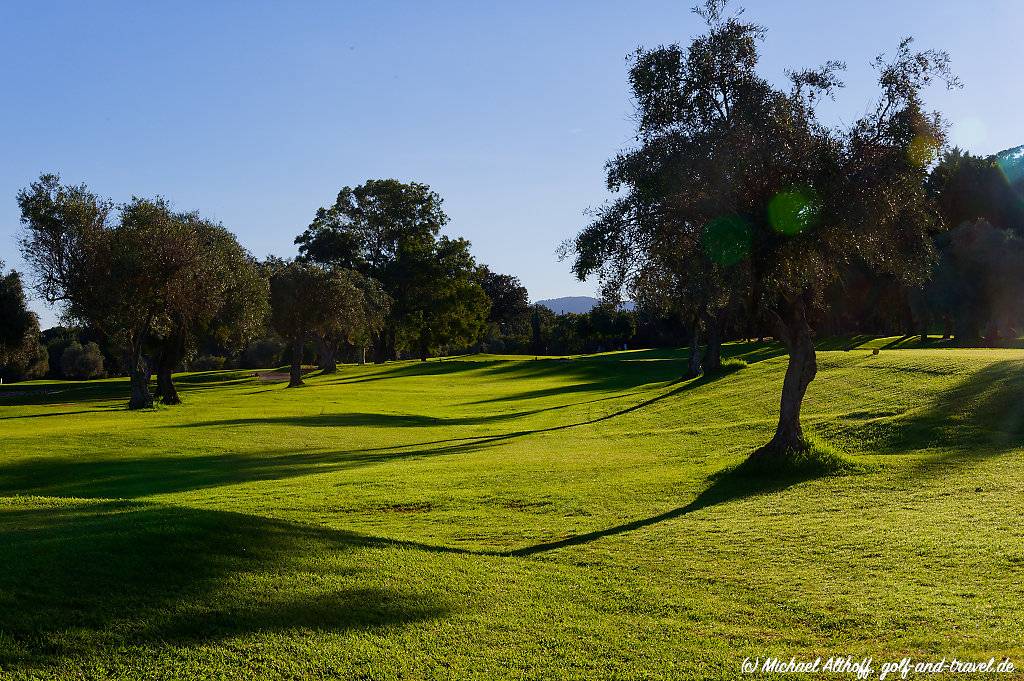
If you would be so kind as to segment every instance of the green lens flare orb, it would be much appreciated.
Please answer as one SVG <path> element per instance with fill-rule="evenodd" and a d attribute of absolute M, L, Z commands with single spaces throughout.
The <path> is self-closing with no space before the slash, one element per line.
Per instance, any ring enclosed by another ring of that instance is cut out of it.
<path fill-rule="evenodd" d="M 907 151 L 910 162 L 919 167 L 925 168 L 937 159 L 939 146 L 936 140 L 932 137 L 925 135 L 917 135 L 910 143 Z"/>
<path fill-rule="evenodd" d="M 802 190 L 791 190 L 778 193 L 769 201 L 768 212 L 769 222 L 777 232 L 788 235 L 794 235 L 800 233 L 812 224 L 816 216 L 817 210 L 810 191 Z"/>
<path fill-rule="evenodd" d="M 727 266 L 735 265 L 746 258 L 750 254 L 752 239 L 752 233 L 749 223 L 739 216 L 723 216 L 713 220 L 705 226 L 703 237 L 703 246 L 706 254 L 712 261 L 720 265 Z"/>

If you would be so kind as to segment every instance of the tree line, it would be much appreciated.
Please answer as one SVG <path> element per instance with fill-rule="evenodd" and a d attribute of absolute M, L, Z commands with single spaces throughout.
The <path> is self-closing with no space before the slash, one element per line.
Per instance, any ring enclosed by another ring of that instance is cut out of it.
<path fill-rule="evenodd" d="M 474 260 L 468 241 L 439 234 L 447 220 L 440 197 L 425 184 L 373 179 L 355 188 L 343 187 L 333 204 L 317 211 L 309 227 L 296 237 L 297 257 L 255 259 L 225 227 L 194 212 L 178 212 L 165 198 L 137 198 L 118 206 L 81 185 L 63 184 L 57 175 L 46 174 L 17 195 L 23 229 L 20 246 L 40 297 L 59 307 L 68 325 L 40 333 L 35 315 L 29 310 L 20 274 L 9 271 L 0 282 L 0 302 L 4 307 L 0 360 L 8 372 L 31 378 L 52 371 L 71 378 L 92 378 L 108 372 L 126 374 L 130 380 L 130 409 L 180 402 L 172 374 L 188 363 L 193 368 L 222 368 L 231 356 L 236 366 L 249 362 L 262 367 L 283 359 L 289 366 L 291 387 L 302 385 L 302 365 L 312 358 L 324 373 L 334 372 L 339 355 L 362 362 L 368 353 L 378 362 L 414 355 L 424 360 L 433 353 L 479 348 L 484 338 L 499 343 L 528 309 L 527 291 L 515 277 L 497 274 Z"/>

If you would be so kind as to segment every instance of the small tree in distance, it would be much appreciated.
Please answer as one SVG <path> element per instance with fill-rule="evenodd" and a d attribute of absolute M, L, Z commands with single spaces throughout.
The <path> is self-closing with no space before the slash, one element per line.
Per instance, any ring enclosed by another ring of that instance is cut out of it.
<path fill-rule="evenodd" d="M 274 330 L 287 342 L 290 365 L 289 388 L 303 385 L 301 364 L 304 347 L 306 343 L 325 336 L 350 338 L 363 334 L 374 325 L 379 325 L 379 316 L 387 302 L 375 285 L 366 282 L 357 272 L 344 268 L 330 268 L 303 260 L 284 261 L 273 259 L 267 262 L 270 284 L 270 320 Z M 378 307 L 368 310 L 370 304 Z"/>

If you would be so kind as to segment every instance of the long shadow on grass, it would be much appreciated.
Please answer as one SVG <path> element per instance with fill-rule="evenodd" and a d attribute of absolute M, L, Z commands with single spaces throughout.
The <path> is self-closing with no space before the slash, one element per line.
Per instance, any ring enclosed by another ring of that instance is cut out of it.
<path fill-rule="evenodd" d="M 369 546 L 397 546 L 431 552 L 500 557 L 528 557 L 567 547 L 585 544 L 605 538 L 624 534 L 678 518 L 694 512 L 728 502 L 782 491 L 794 485 L 814 479 L 821 476 L 809 472 L 805 474 L 793 473 L 773 477 L 752 473 L 739 466 L 727 469 L 710 477 L 710 484 L 690 503 L 656 515 L 581 534 L 510 550 L 480 550 L 432 545 L 424 543 L 344 533 L 345 540 Z M 323 530 L 329 533 L 338 534 L 333 530 Z"/>
<path fill-rule="evenodd" d="M 73 382 L 69 381 L 38 382 L 0 386 L 0 406 L 35 406 L 58 405 L 64 407 L 93 406 L 97 403 L 115 402 L 106 407 L 89 409 L 70 409 L 62 411 L 0 418 L 34 418 L 104 411 L 124 411 L 129 397 L 129 385 L 127 378 L 121 379 Z M 207 390 L 251 384 L 254 380 L 248 372 L 224 371 L 175 376 L 175 383 L 185 402 L 189 394 Z"/>
<path fill-rule="evenodd" d="M 68 664 L 109 667 L 120 656 L 137 656 L 142 648 L 198 644 L 263 632 L 304 634 L 313 631 L 373 630 L 442 617 L 449 608 L 434 594 L 382 586 L 370 571 L 371 561 L 345 555 L 369 544 L 359 538 L 250 515 L 131 502 L 66 502 L 57 504 L 27 501 L 0 508 L 0 564 L 0 667 L 8 672 L 69 673 Z"/>
<path fill-rule="evenodd" d="M 913 472 L 951 464 L 965 464 L 979 457 L 989 456 L 1024 447 L 1024 361 L 1006 360 L 989 365 L 968 375 L 954 388 L 936 394 L 931 401 L 905 414 L 873 416 L 872 411 L 864 412 L 864 417 L 848 418 L 846 422 L 833 425 L 827 429 L 843 438 L 864 443 L 872 450 L 885 454 L 900 454 L 929 449 L 941 449 L 943 453 L 924 462 Z"/>
<path fill-rule="evenodd" d="M 167 425 L 168 428 L 196 428 L 277 425 L 312 427 L 352 427 L 405 428 L 444 427 L 468 425 L 481 425 L 518 419 L 543 413 L 611 400 L 616 400 L 631 396 L 636 393 L 627 393 L 534 409 L 492 414 L 457 417 L 445 417 L 410 414 L 400 414 L 348 412 L 286 416 L 252 417 L 191 422 Z M 409 445 L 394 445 L 376 449 L 383 450 L 434 444 L 451 440 L 441 440 Z"/>
<path fill-rule="evenodd" d="M 720 378 L 716 375 L 688 381 L 647 400 L 593 419 L 543 428 L 527 429 L 493 435 L 455 437 L 424 442 L 335 451 L 301 452 L 286 448 L 249 454 L 226 453 L 217 455 L 120 457 L 104 459 L 35 457 L 0 465 L 0 494 L 31 494 L 93 498 L 132 498 L 262 480 L 274 480 L 316 473 L 325 473 L 381 463 L 394 460 L 463 454 L 494 446 L 526 436 L 559 431 L 596 424 L 628 414 Z M 256 425 L 262 423 L 285 423 L 293 425 L 356 425 L 343 414 L 331 422 L 318 415 L 267 419 L 257 418 L 215 422 L 195 425 Z M 395 421 L 387 415 L 357 414 L 352 417 L 362 424 L 394 425 Z M 406 426 L 439 425 L 432 420 L 428 424 L 418 421 L 419 417 L 399 417 Z"/>
<path fill-rule="evenodd" d="M 353 450 L 304 452 L 283 448 L 249 454 L 224 454 L 188 456 L 151 454 L 146 456 L 106 458 L 35 457 L 0 466 L 0 495 L 25 494 L 89 498 L 132 498 L 266 480 L 278 480 L 315 473 L 327 473 L 399 459 L 438 455 L 450 452 L 425 448 L 396 451 Z"/>
<path fill-rule="evenodd" d="M 493 435 L 464 436 L 410 444 L 384 446 L 350 451 L 349 454 L 400 450 L 400 456 L 420 456 L 467 453 L 526 436 L 559 431 L 592 425 L 620 417 L 720 379 L 731 372 L 726 371 L 681 382 L 673 383 L 676 387 L 636 404 L 592 419 L 542 428 L 526 429 Z M 242 419 L 184 424 L 171 427 L 215 426 L 224 425 L 256 425 L 266 423 L 313 426 L 354 425 L 388 427 L 395 424 L 415 426 L 434 426 L 479 424 L 509 418 L 516 418 L 550 410 L 611 399 L 620 399 L 623 395 L 615 395 L 610 397 L 535 410 L 523 411 L 505 415 L 457 418 L 441 418 L 379 414 L 306 415 L 302 416 Z"/>
<path fill-rule="evenodd" d="M 604 538 L 627 533 L 677 518 L 693 512 L 720 504 L 759 495 L 782 491 L 796 484 L 813 479 L 814 475 L 792 475 L 777 477 L 754 476 L 740 468 L 731 468 L 712 477 L 710 485 L 688 504 L 659 514 L 610 527 L 553 541 L 540 543 L 507 552 L 503 556 L 526 557 L 559 549 L 588 543 Z"/>

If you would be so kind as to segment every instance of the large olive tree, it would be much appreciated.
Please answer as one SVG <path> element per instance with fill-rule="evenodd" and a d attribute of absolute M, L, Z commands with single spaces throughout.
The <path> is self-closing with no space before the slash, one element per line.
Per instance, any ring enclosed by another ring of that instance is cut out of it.
<path fill-rule="evenodd" d="M 771 322 L 789 354 L 775 436 L 754 455 L 774 462 L 807 447 L 799 419 L 803 397 L 817 370 L 809 312 L 845 268 L 855 262 L 871 270 L 910 281 L 925 276 L 933 251 L 930 233 L 939 219 L 923 190 L 928 168 L 944 138 L 939 115 L 925 112 L 920 91 L 936 78 L 954 86 L 945 52 L 914 52 L 906 38 L 892 57 L 876 59 L 881 93 L 876 106 L 846 129 L 825 126 L 816 116 L 817 104 L 840 88 L 841 62 L 830 62 L 817 69 L 788 71 L 788 88 L 777 87 L 758 74 L 759 46 L 766 29 L 725 13 L 723 0 L 709 0 L 700 11 L 708 28 L 685 48 L 675 44 L 636 52 L 629 76 L 637 107 L 637 147 L 621 153 L 608 163 L 608 186 L 619 194 L 569 246 L 579 277 L 598 273 L 611 288 L 636 284 L 646 271 L 664 272 L 696 315 L 707 302 L 740 299 Z"/>
<path fill-rule="evenodd" d="M 239 296 L 255 296 L 243 304 L 252 316 L 258 316 L 265 303 L 265 285 L 252 284 L 254 267 L 232 234 L 192 214 L 176 213 L 166 200 L 135 198 L 119 207 L 91 192 L 85 185 L 62 185 L 57 175 L 45 175 L 17 194 L 24 231 L 21 241 L 22 253 L 35 276 L 36 289 L 48 302 L 59 304 L 66 318 L 99 330 L 111 344 L 124 351 L 131 390 L 129 408 L 143 408 L 154 404 L 149 385 L 153 370 L 159 371 L 159 393 L 168 404 L 178 401 L 170 374 L 196 332 L 230 304 L 238 305 Z"/>

